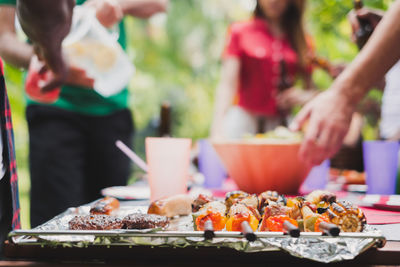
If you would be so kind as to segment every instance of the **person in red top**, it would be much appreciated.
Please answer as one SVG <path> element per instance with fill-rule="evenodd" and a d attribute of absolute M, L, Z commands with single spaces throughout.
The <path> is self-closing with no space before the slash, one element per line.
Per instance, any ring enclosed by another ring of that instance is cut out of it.
<path fill-rule="evenodd" d="M 246 133 L 254 134 L 259 131 L 263 132 L 274 128 L 285 121 L 289 110 L 295 105 L 302 104 L 313 96 L 316 92 L 299 90 L 293 86 L 298 77 L 303 78 L 305 87 L 309 89 L 311 82 L 311 69 L 307 61 L 309 50 L 302 21 L 305 5 L 305 0 L 258 0 L 254 15 L 250 21 L 235 23 L 230 27 L 227 44 L 223 56 L 223 61 L 221 81 L 217 89 L 214 119 L 211 131 L 211 137 L 223 137 L 240 138 Z"/>

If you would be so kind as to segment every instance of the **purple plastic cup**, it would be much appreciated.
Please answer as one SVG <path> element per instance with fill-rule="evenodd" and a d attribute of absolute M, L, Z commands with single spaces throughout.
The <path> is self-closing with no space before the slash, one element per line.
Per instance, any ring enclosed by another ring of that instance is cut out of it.
<path fill-rule="evenodd" d="M 204 187 L 209 188 L 221 188 L 223 182 L 227 176 L 227 173 L 222 163 L 221 162 L 219 157 L 215 150 L 208 140 L 204 139 L 199 140 L 199 158 L 198 156 L 199 164 L 199 171 L 203 174 L 205 178 Z"/>
<path fill-rule="evenodd" d="M 363 144 L 363 149 L 364 165 L 366 173 L 366 182 L 368 187 L 367 192 L 369 194 L 377 194 L 388 195 L 395 194 L 396 188 L 396 182 L 398 163 L 399 142 L 395 141 L 365 141 Z"/>
<path fill-rule="evenodd" d="M 329 160 L 326 160 L 323 162 L 318 166 L 313 167 L 307 177 L 303 183 L 301 187 L 301 191 L 304 192 L 310 192 L 317 189 L 325 189 L 328 181 L 329 176 L 330 162 Z"/>

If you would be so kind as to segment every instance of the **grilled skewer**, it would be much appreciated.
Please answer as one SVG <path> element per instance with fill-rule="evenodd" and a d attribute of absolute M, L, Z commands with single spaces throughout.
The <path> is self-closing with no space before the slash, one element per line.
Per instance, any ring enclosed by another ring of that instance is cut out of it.
<path fill-rule="evenodd" d="M 253 231 L 257 230 L 259 222 L 260 217 L 261 217 L 258 211 L 258 200 L 257 196 L 253 195 L 245 195 L 239 191 L 234 194 L 227 194 L 226 202 L 226 206 L 231 205 L 227 214 L 226 231 L 238 231 L 242 232 L 248 241 L 252 242 L 256 240 L 256 236 Z"/>
<path fill-rule="evenodd" d="M 195 230 L 200 231 L 204 231 L 204 238 L 207 240 L 211 239 L 215 236 L 214 231 L 219 231 L 224 229 L 227 220 L 225 215 L 226 213 L 226 207 L 223 202 L 215 201 L 210 201 L 212 202 L 205 203 L 197 212 L 192 214 L 194 223 Z"/>
<path fill-rule="evenodd" d="M 300 235 L 300 229 L 295 225 L 290 222 L 290 221 L 287 220 L 283 222 L 283 228 L 287 234 L 288 233 L 291 237 L 299 237 Z"/>
<path fill-rule="evenodd" d="M 257 237 L 253 231 L 253 230 L 249 224 L 248 221 L 243 221 L 241 224 L 241 231 L 242 233 L 249 242 L 254 242 L 257 238 Z"/>
<path fill-rule="evenodd" d="M 340 228 L 336 225 L 331 223 L 328 223 L 324 221 L 321 221 L 319 225 L 319 229 L 321 229 L 323 233 L 327 234 L 328 235 L 335 236 L 339 236 L 340 232 Z"/>
<path fill-rule="evenodd" d="M 213 223 L 211 220 L 207 220 L 204 225 L 204 238 L 207 240 L 212 240 L 215 236 L 214 230 Z"/>
<path fill-rule="evenodd" d="M 329 219 L 329 221 L 336 225 L 344 232 L 362 232 L 366 223 L 366 219 L 364 214 L 361 209 L 358 208 L 352 204 L 343 200 L 342 202 L 335 202 L 331 204 L 329 208 L 326 212 L 326 214 Z"/>

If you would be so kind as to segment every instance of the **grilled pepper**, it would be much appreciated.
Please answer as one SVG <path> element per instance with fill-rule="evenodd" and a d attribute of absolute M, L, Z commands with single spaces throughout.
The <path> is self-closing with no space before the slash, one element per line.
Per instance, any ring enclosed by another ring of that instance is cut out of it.
<path fill-rule="evenodd" d="M 204 230 L 204 226 L 206 221 L 211 220 L 214 230 L 219 231 L 224 229 L 225 227 L 226 221 L 226 217 L 225 215 L 226 211 L 226 207 L 222 202 L 216 201 L 212 201 L 208 203 L 207 203 L 197 212 L 192 214 L 194 223 L 194 226 L 195 230 L 199 230 L 203 231 Z"/>
<path fill-rule="evenodd" d="M 229 211 L 228 215 L 228 219 L 226 223 L 226 230 L 229 231 L 241 231 L 241 225 L 243 221 L 247 221 L 254 232 L 258 229 L 259 220 L 257 219 L 257 215 L 253 213 L 252 209 L 251 209 L 245 205 L 240 203 L 237 203 L 232 205 Z"/>
<path fill-rule="evenodd" d="M 285 215 L 279 215 L 277 216 L 271 216 L 267 218 L 268 219 L 262 221 L 262 223 L 260 227 L 260 231 L 265 231 L 282 232 L 284 231 L 284 227 L 283 225 L 285 221 L 288 221 L 293 225 L 297 227 L 298 227 L 298 225 L 297 221 Z"/>

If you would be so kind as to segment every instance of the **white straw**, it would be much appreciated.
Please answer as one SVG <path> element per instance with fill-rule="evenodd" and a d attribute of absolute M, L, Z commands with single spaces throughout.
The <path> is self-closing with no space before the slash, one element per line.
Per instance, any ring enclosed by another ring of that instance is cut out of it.
<path fill-rule="evenodd" d="M 146 172 L 148 172 L 148 167 L 146 163 L 133 151 L 121 141 L 119 140 L 116 141 L 116 146 L 126 155 L 139 167 Z"/>

